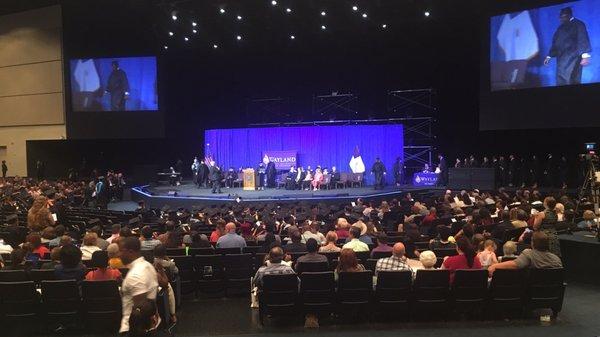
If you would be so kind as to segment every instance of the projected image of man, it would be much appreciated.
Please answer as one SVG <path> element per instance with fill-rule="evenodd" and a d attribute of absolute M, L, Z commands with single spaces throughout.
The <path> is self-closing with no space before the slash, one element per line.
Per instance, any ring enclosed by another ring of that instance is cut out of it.
<path fill-rule="evenodd" d="M 582 67 L 589 65 L 591 56 L 591 46 L 586 26 L 582 21 L 575 18 L 572 11 L 571 6 L 561 9 L 559 18 L 560 24 L 553 36 L 552 45 L 548 55 L 544 61 L 544 65 L 549 65 L 551 58 L 556 58 L 556 85 L 563 85 L 580 84 L 582 75 Z"/>
<path fill-rule="evenodd" d="M 127 99 L 129 95 L 129 84 L 126 72 L 120 69 L 118 61 L 112 61 L 112 71 L 109 77 L 106 91 L 110 94 L 111 110 L 114 111 L 122 111 L 126 109 L 125 104 Z"/>

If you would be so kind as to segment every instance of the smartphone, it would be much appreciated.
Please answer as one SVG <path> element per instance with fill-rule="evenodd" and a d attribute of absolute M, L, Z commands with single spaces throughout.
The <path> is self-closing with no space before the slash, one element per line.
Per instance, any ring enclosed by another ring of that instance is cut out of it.
<path fill-rule="evenodd" d="M 356 204 L 353 200 L 351 203 L 352 207 L 356 207 Z"/>
<path fill-rule="evenodd" d="M 55 222 L 57 221 L 57 217 L 56 213 L 52 213 L 52 217 Z"/>

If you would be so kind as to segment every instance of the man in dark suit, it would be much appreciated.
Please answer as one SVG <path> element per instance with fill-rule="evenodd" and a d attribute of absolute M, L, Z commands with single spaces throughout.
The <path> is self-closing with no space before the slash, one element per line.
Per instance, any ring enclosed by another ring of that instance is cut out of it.
<path fill-rule="evenodd" d="M 336 166 L 332 166 L 330 174 L 329 172 L 331 179 L 330 181 L 332 185 L 335 185 L 341 179 L 339 171 L 338 172 Z"/>
<path fill-rule="evenodd" d="M 590 54 L 592 50 L 586 26 L 582 21 L 573 17 L 572 7 L 562 8 L 559 16 L 560 24 L 554 34 L 551 47 L 547 56 L 544 61 L 544 65 L 549 65 L 551 58 L 557 57 L 556 72 L 556 85 L 563 85 L 580 84 L 582 75 L 582 67 L 589 65 L 591 56 Z"/>
<path fill-rule="evenodd" d="M 221 193 L 221 178 L 222 180 L 221 170 L 216 164 L 213 160 L 212 162 L 211 160 L 209 170 L 209 174 L 208 178 L 211 184 L 212 188 L 212 193 Z"/>
<path fill-rule="evenodd" d="M 395 182 L 396 186 L 400 186 L 402 184 L 404 177 L 404 164 L 399 156 L 394 164 L 393 169 L 393 170 Z"/>

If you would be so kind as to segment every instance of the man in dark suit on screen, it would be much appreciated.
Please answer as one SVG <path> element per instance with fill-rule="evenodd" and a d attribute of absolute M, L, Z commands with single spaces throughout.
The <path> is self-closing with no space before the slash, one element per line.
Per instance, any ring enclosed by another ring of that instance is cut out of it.
<path fill-rule="evenodd" d="M 110 94 L 111 106 L 111 111 L 123 111 L 126 109 L 125 104 L 126 100 L 129 96 L 129 88 L 128 79 L 126 73 L 121 69 L 120 69 L 118 61 L 112 61 L 112 71 L 109 77 L 106 91 Z"/>
<path fill-rule="evenodd" d="M 551 48 L 548 55 L 544 61 L 544 65 L 549 65 L 551 58 L 557 57 L 556 74 L 556 86 L 565 85 L 580 84 L 582 75 L 582 67 L 589 65 L 591 56 L 591 46 L 585 24 L 580 20 L 573 17 L 573 13 L 571 7 L 561 8 L 559 19 L 561 23 L 554 34 Z"/>

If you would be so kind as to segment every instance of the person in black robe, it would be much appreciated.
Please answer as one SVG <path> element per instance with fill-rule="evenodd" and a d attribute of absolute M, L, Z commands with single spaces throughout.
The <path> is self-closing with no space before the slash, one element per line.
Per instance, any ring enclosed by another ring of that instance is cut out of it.
<path fill-rule="evenodd" d="M 112 71 L 109 77 L 107 85 L 106 92 L 110 94 L 111 108 L 112 111 L 122 111 L 126 109 L 125 104 L 126 100 L 129 95 L 129 85 L 127 76 L 125 72 L 121 69 L 120 69 L 118 61 L 112 61 Z"/>
<path fill-rule="evenodd" d="M 440 170 L 439 177 L 437 183 L 438 186 L 446 186 L 448 183 L 448 177 L 449 179 L 448 172 L 448 166 L 446 162 L 445 157 L 441 154 L 439 154 L 438 157 L 439 162 L 438 164 L 439 172 Z"/>
<path fill-rule="evenodd" d="M 567 160 L 565 156 L 562 156 L 558 164 L 558 170 L 559 186 L 562 188 L 566 188 L 567 186 L 568 172 L 568 164 Z"/>
<path fill-rule="evenodd" d="M 479 167 L 479 163 L 477 159 L 476 159 L 474 155 L 471 155 L 469 159 L 469 166 L 472 168 L 477 168 Z"/>
<path fill-rule="evenodd" d="M 197 157 L 194 157 L 194 160 L 191 166 L 191 170 L 193 175 L 193 183 L 196 185 L 198 185 L 198 175 L 200 166 L 200 162 Z"/>
<path fill-rule="evenodd" d="M 274 162 L 269 161 L 267 164 L 266 169 L 266 186 L 269 188 L 274 188 L 276 184 L 276 179 L 277 171 Z"/>
<path fill-rule="evenodd" d="M 338 170 L 337 170 L 336 166 L 332 166 L 332 168 L 330 172 L 329 173 L 331 177 L 330 182 L 333 186 L 334 185 L 341 179 L 341 176 Z"/>
<path fill-rule="evenodd" d="M 226 188 L 233 188 L 234 181 L 237 179 L 237 174 L 234 169 L 233 167 L 230 167 L 225 177 L 225 182 Z"/>
<path fill-rule="evenodd" d="M 376 160 L 372 167 L 371 172 L 375 176 L 374 189 L 383 189 L 385 181 L 384 182 L 384 177 L 386 173 L 386 169 L 384 165 L 381 161 L 380 158 L 376 158 Z"/>
<path fill-rule="evenodd" d="M 260 162 L 258 167 L 256 171 L 257 177 L 257 189 L 260 190 L 264 190 L 267 184 L 266 179 L 266 168 L 264 163 Z"/>
<path fill-rule="evenodd" d="M 503 187 L 507 186 L 508 182 L 508 168 L 509 170 L 508 164 L 504 156 L 500 156 L 499 159 L 498 163 L 499 167 L 499 176 L 500 180 L 499 185 Z"/>
<path fill-rule="evenodd" d="M 510 156 L 509 154 L 508 170 L 507 175 L 508 173 L 508 186 L 515 186 L 517 185 L 516 181 L 517 175 L 517 161 L 514 155 L 512 153 Z"/>
<path fill-rule="evenodd" d="M 6 178 L 6 176 L 8 169 L 7 165 L 5 160 L 2 160 L 2 177 L 5 178 Z"/>
<path fill-rule="evenodd" d="M 220 167 L 218 167 L 214 161 L 210 161 L 209 173 L 209 177 L 208 177 L 212 187 L 212 193 L 221 193 L 221 187 L 222 173 Z"/>
<path fill-rule="evenodd" d="M 549 65 L 551 58 L 557 58 L 556 67 L 556 86 L 564 85 L 580 84 L 582 76 L 582 67 L 589 65 L 592 50 L 586 26 L 582 21 L 573 17 L 573 13 L 571 7 L 562 8 L 559 16 L 560 24 L 553 36 L 552 44 L 548 54 L 544 61 L 544 65 Z"/>
<path fill-rule="evenodd" d="M 198 188 L 205 187 L 207 187 L 208 178 L 209 174 L 209 169 L 205 161 L 201 161 L 199 166 L 198 173 Z"/>
<path fill-rule="evenodd" d="M 483 160 L 481 166 L 481 168 L 491 168 L 491 163 L 486 155 L 485 157 L 484 155 Z"/>
<path fill-rule="evenodd" d="M 556 182 L 556 163 L 554 158 L 552 154 L 548 154 L 547 160 L 545 166 L 544 173 L 543 171 L 544 176 L 544 180 L 545 186 L 550 187 L 554 187 Z"/>
<path fill-rule="evenodd" d="M 394 178 L 396 186 L 400 186 L 403 182 L 404 174 L 404 165 L 400 157 L 398 157 L 395 162 L 393 168 Z"/>

